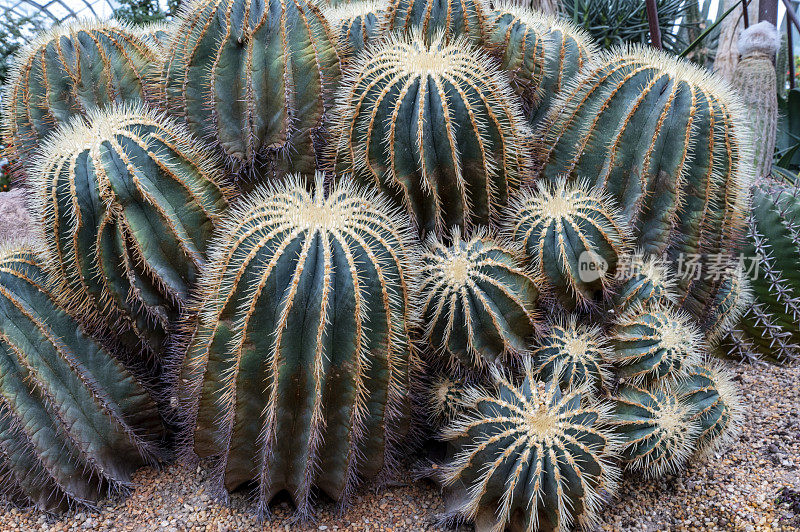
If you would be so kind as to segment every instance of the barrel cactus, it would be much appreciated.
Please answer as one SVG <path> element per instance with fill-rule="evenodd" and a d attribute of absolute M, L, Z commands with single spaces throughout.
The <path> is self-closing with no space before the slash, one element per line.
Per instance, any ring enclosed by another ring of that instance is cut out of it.
<path fill-rule="evenodd" d="M 109 493 L 123 491 L 129 487 L 132 473 L 144 465 L 155 463 L 164 454 L 161 446 L 164 430 L 155 403 L 133 376 L 92 339 L 64 309 L 60 301 L 68 295 L 64 287 L 45 273 L 37 250 L 25 244 L 5 246 L 0 252 L 0 469 L 4 473 L 0 494 L 10 500 L 46 511 L 60 511 L 79 505 L 92 505 Z"/>
<path fill-rule="evenodd" d="M 543 182 L 514 199 L 508 209 L 503 231 L 509 240 L 522 244 L 530 260 L 537 279 L 549 293 L 569 309 L 590 307 L 608 295 L 615 276 L 618 260 L 627 250 L 628 228 L 621 222 L 614 202 L 603 192 L 583 184 L 570 184 L 562 180 L 553 185 Z"/>
<path fill-rule="evenodd" d="M 523 99 L 525 112 L 531 124 L 535 126 L 541 122 L 552 102 L 566 85 L 572 81 L 598 52 L 597 46 L 585 32 L 562 18 L 541 13 L 506 0 L 487 15 L 485 45 L 499 60 L 502 69 L 509 72 L 515 92 Z"/>
<path fill-rule="evenodd" d="M 663 304 L 670 304 L 676 301 L 674 274 L 664 260 L 655 255 L 644 256 L 640 253 L 635 253 L 622 258 L 618 267 L 618 277 L 620 282 L 613 299 L 618 310 L 624 312 L 633 308 L 638 305 Z"/>
<path fill-rule="evenodd" d="M 435 376 L 428 386 L 426 401 L 426 408 L 428 412 L 428 424 L 437 431 L 454 421 L 466 406 L 465 402 L 465 395 L 468 388 L 466 381 L 444 374 Z"/>
<path fill-rule="evenodd" d="M 155 44 L 156 49 L 163 53 L 169 49 L 169 45 L 172 37 L 172 24 L 165 21 L 154 21 L 132 28 L 132 32 L 145 39 L 149 39 L 151 43 Z"/>
<path fill-rule="evenodd" d="M 532 352 L 533 367 L 542 380 L 558 379 L 564 391 L 587 383 L 589 389 L 593 391 L 601 389 L 610 383 L 611 376 L 607 360 L 611 357 L 612 351 L 609 342 L 599 327 L 580 324 L 575 316 L 571 316 L 569 319 L 553 322 L 541 336 L 538 346 Z"/>
<path fill-rule="evenodd" d="M 675 380 L 684 375 L 686 369 L 700 360 L 704 353 L 704 345 L 702 333 L 688 315 L 667 305 L 638 305 L 617 318 L 610 333 L 610 337 L 614 348 L 610 360 L 614 363 L 618 376 L 638 385 L 648 384 L 664 379 Z"/>
<path fill-rule="evenodd" d="M 319 173 L 310 193 L 300 177 L 259 189 L 232 209 L 218 233 L 212 260 L 199 290 L 201 297 L 198 321 L 188 345 L 178 391 L 189 442 L 199 457 L 217 456 L 221 483 L 230 491 L 252 481 L 257 487 L 260 513 L 266 513 L 271 497 L 285 489 L 292 497 L 300 517 L 309 516 L 312 487 L 345 504 L 357 482 L 391 470 L 410 423 L 409 374 L 417 368 L 409 340 L 411 309 L 408 299 L 417 253 L 407 217 L 391 207 L 380 194 L 360 189 L 345 179 L 326 191 Z"/>
<path fill-rule="evenodd" d="M 462 240 L 460 232 L 457 228 L 452 234 L 450 247 L 444 245 L 431 236 L 427 241 L 428 251 L 423 255 L 419 287 L 419 312 L 424 328 L 424 340 L 450 361 L 448 365 L 454 369 L 477 370 L 525 352 L 535 331 L 537 288 L 527 271 L 521 265 L 521 255 L 517 248 L 502 245 L 484 232 L 479 232 L 468 240 Z"/>
<path fill-rule="evenodd" d="M 159 113 L 134 106 L 122 106 L 89 113 L 87 122 L 80 116 L 47 138 L 31 170 L 33 212 L 46 248 L 49 267 L 78 295 L 73 304 L 80 306 L 80 313 L 100 325 L 110 325 L 116 333 L 125 329 L 142 338 L 145 348 L 154 353 L 159 352 L 180 310 L 184 307 L 206 261 L 209 241 L 231 195 L 224 186 L 218 162 L 178 124 Z"/>
<path fill-rule="evenodd" d="M 386 2 L 382 0 L 358 0 L 326 8 L 324 13 L 331 26 L 333 31 L 337 37 L 338 54 L 343 65 L 347 65 L 370 44 L 376 41 L 381 35 L 380 22 L 385 13 Z"/>
<path fill-rule="evenodd" d="M 691 407 L 683 403 L 677 393 L 668 387 L 660 387 L 650 390 L 629 385 L 625 385 L 619 390 L 614 402 L 613 418 L 614 430 L 622 440 L 622 458 L 629 470 L 643 473 L 644 477 L 653 478 L 677 472 L 685 466 L 686 462 L 695 451 L 700 430 L 699 421 L 692 417 L 693 411 Z"/>
<path fill-rule="evenodd" d="M 738 389 L 727 370 L 718 362 L 707 360 L 688 369 L 686 379 L 681 381 L 678 391 L 682 402 L 691 408 L 691 419 L 696 420 L 700 427 L 697 448 L 702 454 L 709 454 L 726 448 L 737 438 L 741 425 L 743 413 Z"/>
<path fill-rule="evenodd" d="M 594 62 L 556 103 L 543 124 L 541 134 L 543 139 L 535 156 L 540 178 L 554 182 L 568 175 L 571 180 L 592 179 L 591 183 L 607 192 L 618 204 L 624 221 L 632 225 L 636 247 L 646 254 L 666 254 L 669 263 L 685 265 L 696 259 L 705 269 L 698 275 L 676 274 L 679 303 L 702 323 L 706 322 L 714 296 L 724 278 L 709 274 L 709 263 L 720 256 L 732 257 L 744 232 L 747 191 L 752 174 L 748 131 L 743 122 L 744 115 L 738 98 L 723 82 L 704 70 L 655 50 L 628 46 Z"/>
<path fill-rule="evenodd" d="M 752 296 L 749 281 L 746 277 L 743 263 L 731 263 L 723 273 L 724 277 L 722 284 L 714 295 L 713 311 L 708 315 L 708 321 L 703 328 L 709 344 L 716 346 L 726 334 L 735 329 L 742 315 L 752 305 Z"/>
<path fill-rule="evenodd" d="M 383 33 L 403 32 L 401 33 L 419 32 L 419 37 L 427 42 L 434 42 L 442 39 L 446 42 L 452 42 L 460 36 L 479 43 L 483 38 L 484 26 L 486 15 L 488 9 L 483 0 L 391 0 L 388 6 L 387 13 L 383 20 Z"/>
<path fill-rule="evenodd" d="M 612 495 L 619 475 L 615 464 L 617 443 L 609 428 L 609 408 L 594 399 L 586 383 L 565 392 L 561 392 L 558 379 L 537 381 L 528 365 L 521 386 L 495 371 L 496 389 L 489 391 L 474 389 L 467 392 L 470 407 L 442 432 L 452 447 L 452 459 L 441 468 L 441 479 L 454 494 L 446 511 L 455 519 L 475 520 L 477 530 L 569 530 L 572 526 L 589 527 L 594 523 L 603 497 Z"/>
<path fill-rule="evenodd" d="M 157 51 L 125 25 L 86 21 L 79 21 L 56 26 L 42 34 L 22 49 L 16 58 L 2 96 L 1 116 L 4 141 L 12 150 L 12 160 L 27 161 L 46 136 L 75 116 L 86 116 L 94 110 L 104 108 L 114 103 L 147 101 L 155 97 L 154 82 L 158 75 Z M 24 177 L 25 169 L 21 166 L 15 169 L 15 176 Z"/>
<path fill-rule="evenodd" d="M 336 39 L 318 5 L 312 1 L 300 0 L 293 2 L 241 0 L 195 0 L 184 5 L 177 19 L 163 74 L 165 104 L 174 114 L 183 118 L 194 135 L 208 140 L 220 147 L 232 169 L 241 175 L 267 177 L 288 169 L 300 172 L 313 172 L 320 156 L 315 149 L 315 143 L 323 133 L 326 115 L 334 102 L 332 89 L 340 79 L 339 62 L 335 48 Z"/>
<path fill-rule="evenodd" d="M 454 226 L 466 228 L 476 225 L 488 225 L 528 175 L 527 127 L 506 81 L 485 55 L 460 38 L 448 45 L 439 36 L 428 46 L 416 32 L 410 36 L 393 36 L 361 58 L 353 67 L 339 94 L 336 164 L 340 172 L 353 173 L 357 181 L 377 186 L 396 202 L 408 207 L 421 233 L 433 232 L 439 235 Z"/>

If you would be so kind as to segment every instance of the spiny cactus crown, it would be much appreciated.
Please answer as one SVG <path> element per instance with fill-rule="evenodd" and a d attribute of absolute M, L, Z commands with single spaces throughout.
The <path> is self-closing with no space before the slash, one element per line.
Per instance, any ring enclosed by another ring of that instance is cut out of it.
<path fill-rule="evenodd" d="M 461 38 L 448 45 L 438 35 L 429 46 L 415 33 L 409 36 L 393 35 L 363 54 L 349 71 L 339 93 L 337 167 L 340 171 L 351 172 L 361 182 L 375 185 L 398 203 L 407 207 L 421 232 L 434 232 L 439 235 L 452 226 L 469 227 L 488 224 L 499 216 L 499 211 L 527 177 L 527 128 L 507 83 L 487 56 Z"/>
<path fill-rule="evenodd" d="M 558 377 L 545 381 L 537 381 L 528 363 L 521 385 L 517 386 L 511 379 L 494 369 L 496 390 L 489 391 L 473 388 L 467 392 L 467 403 L 473 405 L 443 431 L 443 436 L 455 449 L 453 460 L 443 466 L 441 476 L 446 486 L 462 486 L 465 491 L 454 498 L 455 506 L 447 509 L 451 516 L 476 520 L 483 529 L 566 530 L 573 526 L 590 526 L 596 518 L 603 493 L 613 493 L 619 474 L 613 463 L 617 444 L 608 427 L 609 407 L 595 401 L 586 383 L 562 393 Z"/>
<path fill-rule="evenodd" d="M 621 257 L 618 269 L 618 277 L 622 282 L 615 294 L 614 301 L 619 310 L 623 312 L 628 311 L 638 304 L 674 304 L 677 298 L 675 291 L 676 287 L 674 276 L 668 264 L 661 258 L 656 255 L 643 255 L 641 252 Z"/>

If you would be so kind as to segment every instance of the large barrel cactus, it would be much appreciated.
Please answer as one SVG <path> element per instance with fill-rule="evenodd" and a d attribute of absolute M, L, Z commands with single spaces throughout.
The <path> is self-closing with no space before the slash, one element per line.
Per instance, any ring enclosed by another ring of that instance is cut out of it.
<path fill-rule="evenodd" d="M 744 116 L 739 100 L 724 83 L 702 69 L 654 50 L 630 47 L 603 57 L 586 70 L 554 106 L 544 123 L 536 156 L 540 177 L 552 181 L 562 179 L 565 174 L 574 180 L 589 178 L 616 200 L 625 220 L 633 226 L 636 246 L 646 254 L 666 252 L 670 262 L 682 266 L 697 261 L 702 269 L 699 275 L 678 271 L 676 275 L 679 302 L 703 324 L 712 310 L 714 296 L 725 277 L 712 274 L 711 267 L 720 257 L 727 258 L 733 255 L 744 232 L 746 194 L 752 172 L 749 154 L 748 130 L 742 122 Z"/>
<path fill-rule="evenodd" d="M 562 180 L 551 186 L 548 182 L 539 182 L 536 188 L 525 192 L 512 200 L 505 217 L 504 232 L 509 239 L 522 245 L 532 264 L 534 273 L 547 292 L 568 308 L 593 306 L 608 295 L 615 276 L 618 259 L 627 251 L 628 229 L 621 221 L 614 202 L 603 192 L 583 184 L 571 185 Z"/>
<path fill-rule="evenodd" d="M 475 520 L 476 530 L 570 530 L 573 526 L 590 527 L 594 522 L 603 497 L 613 494 L 619 472 L 614 464 L 617 445 L 608 425 L 609 409 L 594 399 L 587 383 L 564 392 L 560 388 L 558 378 L 539 382 L 528 365 L 520 386 L 496 372 L 496 390 L 489 392 L 476 389 L 467 392 L 465 412 L 443 431 L 443 437 L 451 442 L 453 458 L 440 469 L 443 482 L 453 493 L 446 512 L 456 519 Z"/>
<path fill-rule="evenodd" d="M 326 8 L 324 13 L 337 37 L 338 54 L 343 65 L 347 65 L 370 44 L 378 39 L 381 35 L 380 21 L 384 17 L 387 4 L 384 0 L 358 0 Z"/>
<path fill-rule="evenodd" d="M 747 306 L 741 318 L 722 344 L 734 354 L 747 358 L 761 357 L 774 362 L 784 362 L 796 359 L 800 356 L 800 271 L 798 264 L 800 257 L 800 196 L 796 185 L 769 178 L 759 181 L 752 189 L 752 211 L 750 216 L 746 247 L 743 251 L 743 256 L 754 262 L 746 265 L 745 275 L 748 279 L 752 290 L 753 303 Z"/>
<path fill-rule="evenodd" d="M 78 296 L 74 302 L 89 321 L 112 327 L 116 333 L 127 330 L 142 338 L 145 347 L 154 353 L 159 351 L 171 326 L 184 306 L 206 260 L 209 241 L 230 196 L 223 184 L 218 162 L 181 127 L 161 114 L 136 107 L 122 106 L 89 114 L 88 123 L 79 118 L 57 131 L 45 142 L 31 171 L 34 213 L 46 248 L 49 266 Z"/>
<path fill-rule="evenodd" d="M 434 232 L 438 235 L 455 226 L 467 228 L 477 224 L 488 225 L 527 176 L 527 128 L 507 83 L 485 55 L 460 38 L 448 45 L 438 37 L 428 46 L 417 33 L 410 36 L 395 36 L 387 39 L 383 45 L 362 56 L 338 94 L 340 98 L 337 153 L 337 169 L 353 174 L 358 181 L 376 185 L 395 201 L 408 207 L 421 233 Z"/>
<path fill-rule="evenodd" d="M 44 33 L 22 49 L 16 58 L 0 102 L 4 142 L 13 149 L 12 160 L 27 161 L 44 137 L 75 116 L 86 116 L 94 110 L 104 108 L 114 103 L 146 101 L 155 97 L 154 82 L 158 74 L 157 53 L 154 47 L 125 26 L 97 22 L 81 21 L 57 26 Z M 25 170 L 20 166 L 15 174 L 22 176 Z"/>
<path fill-rule="evenodd" d="M 526 115 L 532 125 L 538 124 L 544 117 L 552 102 L 558 95 L 598 53 L 597 46 L 585 32 L 562 18 L 549 15 L 507 1 L 501 3 L 495 10 L 489 12 L 486 25 L 485 45 L 500 61 L 501 68 L 509 72 L 515 92 L 522 98 Z"/>
<path fill-rule="evenodd" d="M 161 447 L 164 431 L 155 403 L 130 373 L 88 336 L 81 327 L 62 307 L 60 301 L 68 295 L 66 289 L 45 274 L 37 251 L 27 245 L 17 245 L 0 249 L 0 469 L 3 473 L 0 494 L 11 500 L 49 511 L 63 510 L 78 504 L 94 504 L 101 498 L 129 487 L 132 473 L 141 466 L 154 463 L 163 453 Z"/>
<path fill-rule="evenodd" d="M 312 487 L 345 504 L 360 479 L 368 480 L 393 466 L 397 450 L 409 428 L 409 375 L 415 366 L 408 334 L 410 325 L 409 286 L 417 253 L 407 217 L 389 207 L 385 198 L 344 181 L 325 192 L 320 173 L 310 193 L 300 178 L 259 190 L 232 209 L 219 232 L 212 260 L 200 289 L 202 300 L 197 326 L 190 340 L 180 380 L 179 396 L 185 413 L 188 443 L 199 456 L 217 456 L 220 479 L 229 491 L 251 481 L 258 487 L 259 509 L 264 513 L 272 496 L 286 489 L 303 518 L 310 512 Z"/>
<path fill-rule="evenodd" d="M 425 340 L 446 358 L 453 369 L 478 370 L 507 358 L 526 352 L 535 331 L 537 288 L 529 274 L 522 266 L 521 252 L 516 248 L 502 245 L 481 231 L 468 240 L 463 240 L 457 228 L 452 235 L 452 243 L 448 248 L 431 236 L 428 240 L 428 251 L 423 255 L 419 287 L 419 313 L 423 323 Z"/>
<path fill-rule="evenodd" d="M 324 120 L 332 105 L 332 88 L 340 79 L 339 62 L 335 47 L 336 39 L 318 5 L 314 1 L 196 0 L 185 3 L 178 18 L 163 74 L 166 104 L 171 111 L 184 119 L 193 134 L 220 146 L 232 168 L 243 174 L 271 175 L 287 168 L 300 172 L 313 172 L 319 157 L 314 145 L 324 127 Z"/>
<path fill-rule="evenodd" d="M 483 39 L 484 23 L 486 17 L 487 7 L 482 0 L 390 0 L 386 15 L 383 20 L 383 33 L 403 32 L 408 33 L 415 31 L 419 32 L 419 36 L 427 42 L 435 41 L 441 38 L 447 43 L 461 37 L 479 42 Z"/>

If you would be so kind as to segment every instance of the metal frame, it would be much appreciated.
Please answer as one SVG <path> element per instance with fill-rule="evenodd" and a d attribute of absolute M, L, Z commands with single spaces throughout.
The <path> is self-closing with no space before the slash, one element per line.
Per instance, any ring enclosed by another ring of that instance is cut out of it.
<path fill-rule="evenodd" d="M 53 23 L 60 23 L 75 18 L 100 17 L 109 16 L 118 5 L 114 0 L 22 0 L 0 0 L 0 9 L 7 14 L 13 14 L 16 18 L 28 16 L 38 12 Z"/>

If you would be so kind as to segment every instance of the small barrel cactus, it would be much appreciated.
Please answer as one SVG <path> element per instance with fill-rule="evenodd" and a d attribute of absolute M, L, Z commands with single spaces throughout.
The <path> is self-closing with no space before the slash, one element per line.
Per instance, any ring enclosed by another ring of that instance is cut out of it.
<path fill-rule="evenodd" d="M 358 188 L 345 179 L 326 192 L 319 173 L 311 193 L 300 177 L 257 190 L 231 210 L 219 232 L 211 261 L 200 287 L 201 301 L 197 324 L 189 343 L 178 388 L 188 439 L 195 453 L 201 457 L 216 456 L 223 486 L 230 491 L 252 481 L 257 487 L 260 513 L 265 514 L 272 496 L 286 489 L 295 503 L 300 517 L 309 516 L 312 487 L 345 504 L 359 480 L 369 480 L 393 467 L 396 453 L 410 427 L 409 374 L 417 365 L 409 340 L 411 309 L 408 298 L 417 253 L 407 217 L 392 208 L 382 196 Z"/>
<path fill-rule="evenodd" d="M 359 182 L 376 185 L 396 202 L 408 207 L 421 233 L 433 232 L 440 236 L 447 229 L 457 226 L 467 229 L 475 225 L 489 225 L 527 176 L 527 127 L 507 83 L 486 56 L 460 38 L 449 45 L 437 38 L 428 46 L 416 33 L 411 36 L 394 36 L 359 59 L 339 93 L 340 100 L 336 165 L 340 172 L 352 173 Z"/>
<path fill-rule="evenodd" d="M 231 196 L 223 184 L 218 162 L 180 126 L 162 114 L 134 106 L 121 106 L 90 113 L 87 122 L 78 118 L 56 132 L 45 142 L 31 170 L 34 213 L 46 249 L 49 266 L 79 296 L 74 303 L 82 307 L 80 312 L 114 328 L 129 329 L 142 338 L 150 351 L 158 352 L 179 310 L 184 307 L 205 263 L 208 246 L 214 229 Z"/>
<path fill-rule="evenodd" d="M 624 221 L 632 225 L 635 246 L 646 254 L 666 254 L 669 263 L 686 265 L 695 260 L 700 261 L 701 273 L 676 271 L 678 303 L 704 324 L 723 278 L 710 273 L 710 261 L 733 256 L 744 233 L 747 192 L 752 175 L 749 135 L 739 99 L 725 83 L 704 70 L 658 51 L 639 47 L 627 47 L 593 62 L 555 103 L 543 125 L 535 159 L 540 177 L 555 183 L 566 175 L 572 180 L 592 179 L 591 184 L 600 187 L 616 200 Z"/>
<path fill-rule="evenodd" d="M 419 313 L 424 325 L 424 338 L 431 346 L 446 356 L 451 357 L 450 366 L 472 370 L 479 370 L 504 358 L 526 352 L 535 331 L 537 288 L 528 273 L 521 265 L 522 261 L 518 248 L 501 245 L 482 231 L 468 240 L 463 240 L 457 228 L 451 235 L 452 244 L 448 247 L 440 243 L 431 235 L 428 240 L 428 251 L 423 255 L 419 287 Z"/>
<path fill-rule="evenodd" d="M 728 371 L 719 362 L 705 361 L 688 369 L 686 373 L 686 378 L 680 382 L 677 390 L 682 401 L 692 409 L 691 419 L 696 420 L 701 428 L 698 438 L 698 451 L 706 455 L 727 448 L 737 437 L 740 429 L 743 413 L 739 392 Z"/>
<path fill-rule="evenodd" d="M 417 32 L 419 37 L 427 43 L 442 40 L 446 42 L 451 42 L 458 38 L 463 37 L 475 42 L 479 42 L 483 39 L 484 25 L 488 8 L 482 0 L 390 0 L 386 15 L 383 20 L 383 32 L 388 34 L 398 32 L 408 33 Z"/>
<path fill-rule="evenodd" d="M 146 101 L 155 97 L 154 81 L 158 73 L 158 55 L 154 47 L 123 25 L 85 21 L 79 21 L 53 27 L 23 48 L 15 60 L 2 97 L 1 115 L 4 142 L 12 148 L 12 160 L 26 161 L 49 133 L 76 116 L 86 117 L 90 112 L 117 103 Z M 16 177 L 25 177 L 25 168 L 14 168 Z"/>
<path fill-rule="evenodd" d="M 668 264 L 662 259 L 655 255 L 643 256 L 640 252 L 622 257 L 619 263 L 617 276 L 621 283 L 613 297 L 615 305 L 620 312 L 628 311 L 638 305 L 665 304 L 674 303 L 676 299 L 674 276 Z"/>
<path fill-rule="evenodd" d="M 726 334 L 733 330 L 737 325 L 742 315 L 752 305 L 752 296 L 749 282 L 746 277 L 743 264 L 731 263 L 728 269 L 724 271 L 724 280 L 714 296 L 715 300 L 712 306 L 713 311 L 708 316 L 708 322 L 701 327 L 704 331 L 709 344 L 716 346 Z"/>
<path fill-rule="evenodd" d="M 534 190 L 530 190 L 513 199 L 507 210 L 504 231 L 507 238 L 522 245 L 530 260 L 537 279 L 549 293 L 570 309 L 590 306 L 606 295 L 615 275 L 618 259 L 627 251 L 627 228 L 621 223 L 614 203 L 605 193 L 582 184 L 572 185 L 562 180 L 553 185 L 541 181 Z"/>
<path fill-rule="evenodd" d="M 501 68 L 509 72 L 515 92 L 523 99 L 525 112 L 531 124 L 535 126 L 543 119 L 552 102 L 566 85 L 571 82 L 588 62 L 598 54 L 597 46 L 585 32 L 562 18 L 549 15 L 507 1 L 502 3 L 487 15 L 485 45 L 490 52 L 500 60 Z"/>
<path fill-rule="evenodd" d="M 18 502 L 47 511 L 60 511 L 79 505 L 91 505 L 108 494 L 129 488 L 132 473 L 144 465 L 155 463 L 163 454 L 161 446 L 164 430 L 156 405 L 147 392 L 125 368 L 89 337 L 81 327 L 63 308 L 60 301 L 69 295 L 65 288 L 45 273 L 37 250 L 25 244 L 5 246 L 0 252 L 0 469 L 4 473 L 0 494 Z"/>
<path fill-rule="evenodd" d="M 313 172 L 319 163 L 314 141 L 322 132 L 326 115 L 333 105 L 333 88 L 340 80 L 340 67 L 335 47 L 336 39 L 319 7 L 314 1 L 298 0 L 293 2 L 244 0 L 195 0 L 185 3 L 177 19 L 163 74 L 166 105 L 172 113 L 183 118 L 194 135 L 219 145 L 232 169 L 239 173 L 270 176 L 287 168 L 299 172 Z"/>
<path fill-rule="evenodd" d="M 593 399 L 587 383 L 565 392 L 561 391 L 558 378 L 539 382 L 528 365 L 520 387 L 496 371 L 496 390 L 489 392 L 475 388 L 467 392 L 470 407 L 442 432 L 453 448 L 451 461 L 443 466 L 441 476 L 443 482 L 454 494 L 447 510 L 452 519 L 475 521 L 477 530 L 569 530 L 573 526 L 589 527 L 594 523 L 602 498 L 613 494 L 619 474 L 615 464 L 617 443 L 609 428 L 609 408 Z"/>
<path fill-rule="evenodd" d="M 437 375 L 429 385 L 426 399 L 429 425 L 437 431 L 454 421 L 463 411 L 466 406 L 465 402 L 465 394 L 468 388 L 464 380 L 446 375 Z"/>
<path fill-rule="evenodd" d="M 611 357 L 612 351 L 609 343 L 599 327 L 580 324 L 574 315 L 567 320 L 552 323 L 541 336 L 538 347 L 532 351 L 533 366 L 542 380 L 550 380 L 559 378 L 563 391 L 587 383 L 590 390 L 599 390 L 610 382 L 610 373 L 607 360 Z"/>
<path fill-rule="evenodd" d="M 668 387 L 661 387 L 651 390 L 626 385 L 619 389 L 614 402 L 613 421 L 615 431 L 622 439 L 622 457 L 628 469 L 641 473 L 649 479 L 676 472 L 684 467 L 689 457 L 695 452 L 700 429 L 699 422 L 692 418 L 693 412 L 692 408 L 682 402 L 677 394 Z"/>
<path fill-rule="evenodd" d="M 338 54 L 343 66 L 347 65 L 370 44 L 376 41 L 381 35 L 380 21 L 385 15 L 386 4 L 385 0 L 358 0 L 325 8 L 324 13 L 333 31 L 337 37 L 337 44 Z"/>
<path fill-rule="evenodd" d="M 615 366 L 618 376 L 638 385 L 665 379 L 674 380 L 684 375 L 686 369 L 700 360 L 704 353 L 704 344 L 702 334 L 696 325 L 686 314 L 667 305 L 657 304 L 655 305 L 640 305 L 621 315 L 615 320 L 610 336 L 614 350 L 610 360 Z"/>

